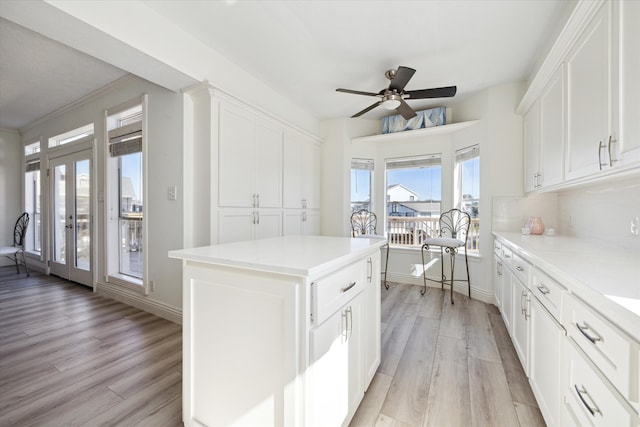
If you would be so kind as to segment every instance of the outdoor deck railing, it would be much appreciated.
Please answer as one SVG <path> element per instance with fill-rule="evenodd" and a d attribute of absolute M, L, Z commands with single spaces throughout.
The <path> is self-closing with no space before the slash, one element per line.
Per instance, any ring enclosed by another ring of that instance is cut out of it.
<path fill-rule="evenodd" d="M 427 237 L 435 237 L 439 235 L 439 218 L 435 217 L 394 217 L 390 216 L 388 219 L 388 225 L 387 229 L 390 245 L 398 247 L 421 247 Z M 470 223 L 467 249 L 469 253 L 479 253 L 479 222 L 478 218 L 472 218 Z"/>

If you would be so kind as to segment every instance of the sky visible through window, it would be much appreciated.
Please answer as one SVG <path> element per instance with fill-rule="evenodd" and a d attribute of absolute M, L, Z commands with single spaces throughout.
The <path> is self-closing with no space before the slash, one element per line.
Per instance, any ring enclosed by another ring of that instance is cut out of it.
<path fill-rule="evenodd" d="M 142 197 L 141 176 L 142 166 L 141 162 L 142 158 L 141 153 L 130 154 L 132 155 L 121 156 L 121 174 L 123 178 L 127 177 L 131 179 L 132 184 L 135 197 L 138 202 L 142 202 Z"/>
<path fill-rule="evenodd" d="M 351 171 L 351 202 L 365 202 L 370 200 L 371 189 L 370 186 L 370 178 L 371 170 L 353 169 Z"/>
<path fill-rule="evenodd" d="M 420 168 L 396 169 L 387 171 L 387 185 L 389 186 L 397 184 L 401 184 L 413 191 L 417 193 L 420 201 L 429 200 L 441 200 L 441 190 L 442 186 L 441 179 L 441 165 L 436 167 Z"/>
<path fill-rule="evenodd" d="M 462 180 L 463 178 L 462 187 L 463 194 L 469 194 L 475 199 L 479 198 L 479 163 L 480 157 L 475 157 L 471 159 L 464 162 L 463 161 Z"/>

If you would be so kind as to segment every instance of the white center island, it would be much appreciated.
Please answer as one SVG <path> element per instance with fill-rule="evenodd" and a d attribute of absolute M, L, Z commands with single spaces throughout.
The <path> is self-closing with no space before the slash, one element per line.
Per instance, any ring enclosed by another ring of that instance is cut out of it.
<path fill-rule="evenodd" d="M 353 416 L 380 362 L 380 248 L 387 241 L 380 239 L 303 236 L 288 236 L 173 251 L 168 256 L 183 259 L 183 418 L 186 426 L 346 426 Z"/>

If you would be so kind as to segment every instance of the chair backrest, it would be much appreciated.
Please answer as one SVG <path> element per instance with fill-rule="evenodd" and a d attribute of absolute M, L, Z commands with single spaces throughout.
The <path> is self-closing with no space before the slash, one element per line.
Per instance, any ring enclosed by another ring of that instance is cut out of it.
<path fill-rule="evenodd" d="M 469 214 L 458 209 L 452 209 L 441 214 L 439 222 L 440 228 L 440 233 L 441 237 L 449 237 L 458 239 L 464 241 L 466 246 L 470 224 L 470 216 Z"/>
<path fill-rule="evenodd" d="M 24 248 L 24 242 L 27 229 L 29 222 L 29 213 L 25 212 L 17 219 L 14 229 L 14 246 Z"/>
<path fill-rule="evenodd" d="M 352 237 L 355 237 L 365 235 L 376 235 L 377 219 L 375 214 L 365 209 L 363 209 L 356 212 L 352 213 L 351 218 L 351 225 Z"/>

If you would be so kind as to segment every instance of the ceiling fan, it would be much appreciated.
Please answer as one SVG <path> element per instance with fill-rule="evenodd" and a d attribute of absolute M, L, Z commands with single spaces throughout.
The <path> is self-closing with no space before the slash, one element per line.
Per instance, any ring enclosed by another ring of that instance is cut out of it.
<path fill-rule="evenodd" d="M 377 97 L 381 99 L 372 105 L 353 115 L 352 118 L 356 118 L 381 105 L 388 110 L 396 110 L 406 121 L 418 115 L 405 101 L 405 99 L 420 99 L 452 97 L 456 94 L 457 86 L 451 86 L 438 88 L 404 91 L 405 87 L 416 71 L 410 67 L 399 66 L 397 70 L 390 70 L 386 71 L 385 76 L 390 82 L 388 88 L 384 89 L 377 93 L 338 88 L 336 91 L 340 92 Z"/>

